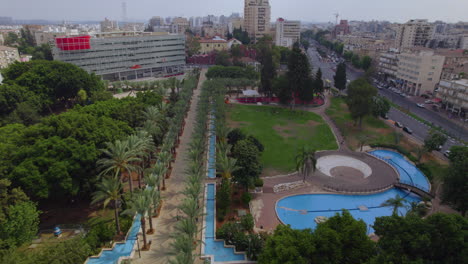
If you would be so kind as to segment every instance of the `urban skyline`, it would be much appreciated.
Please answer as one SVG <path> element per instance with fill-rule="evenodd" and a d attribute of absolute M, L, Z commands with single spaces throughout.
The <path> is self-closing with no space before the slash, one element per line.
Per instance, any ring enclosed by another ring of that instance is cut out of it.
<path fill-rule="evenodd" d="M 334 14 L 339 12 L 341 19 L 356 20 L 384 20 L 401 23 L 414 18 L 424 18 L 430 21 L 442 20 L 450 23 L 466 20 L 466 11 L 468 7 L 468 1 L 464 2 L 457 0 L 449 0 L 442 2 L 434 0 L 417 0 L 409 1 L 397 0 L 389 2 L 380 2 L 369 0 L 359 0 L 360 4 L 356 6 L 356 1 L 334 0 L 324 2 L 312 0 L 292 0 L 288 1 L 276 0 L 269 0 L 272 7 L 271 21 L 279 17 L 310 22 L 334 22 Z M 79 2 L 51 0 L 34 1 L 30 0 L 20 0 L 16 1 L 0 0 L 4 3 L 0 12 L 0 16 L 9 16 L 15 19 L 77 20 L 101 20 L 105 17 L 116 20 L 122 20 L 122 1 L 108 0 L 99 1 L 83 0 Z M 220 15 L 228 15 L 233 12 L 243 13 L 243 7 L 244 1 L 226 1 L 204 0 L 195 4 L 191 1 L 185 0 L 173 0 L 170 5 L 165 5 L 162 1 L 140 0 L 127 1 L 127 17 L 131 20 L 146 20 L 153 16 L 181 16 L 185 17 L 198 16 L 204 16 L 209 14 Z"/>

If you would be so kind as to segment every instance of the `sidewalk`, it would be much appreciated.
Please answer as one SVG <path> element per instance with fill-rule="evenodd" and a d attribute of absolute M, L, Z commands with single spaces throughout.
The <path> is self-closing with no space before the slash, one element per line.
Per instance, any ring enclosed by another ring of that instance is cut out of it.
<path fill-rule="evenodd" d="M 196 114 L 196 110 L 202 85 L 205 79 L 205 74 L 207 70 L 202 69 L 197 89 L 193 92 L 192 101 L 187 116 L 183 134 L 180 139 L 180 143 L 176 153 L 178 153 L 174 163 L 170 178 L 166 180 L 166 190 L 162 192 L 162 198 L 163 202 L 159 218 L 152 218 L 155 234 L 146 236 L 151 243 L 151 247 L 149 251 L 141 251 L 141 259 L 137 253 L 131 263 L 146 264 L 166 264 L 171 256 L 168 254 L 171 250 L 172 235 L 174 234 L 175 219 L 178 213 L 177 207 L 180 205 L 184 196 L 182 192 L 185 186 L 185 171 L 187 167 L 187 154 L 191 137 L 193 133 Z"/>

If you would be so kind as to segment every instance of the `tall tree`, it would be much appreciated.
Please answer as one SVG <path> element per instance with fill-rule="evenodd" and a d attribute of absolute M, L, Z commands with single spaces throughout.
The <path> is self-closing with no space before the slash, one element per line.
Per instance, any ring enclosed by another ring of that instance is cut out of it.
<path fill-rule="evenodd" d="M 138 156 L 136 149 L 130 149 L 128 140 L 117 140 L 114 142 L 107 142 L 106 144 L 107 148 L 101 150 L 106 157 L 102 158 L 97 161 L 97 165 L 101 168 L 101 175 L 104 175 L 113 172 L 110 174 L 119 175 L 122 181 L 124 173 L 127 173 L 128 177 L 129 185 L 131 193 L 133 190 L 133 185 L 132 172 L 137 171 L 137 165 L 134 164 L 141 161 L 141 160 Z"/>
<path fill-rule="evenodd" d="M 311 72 L 311 67 L 309 61 L 307 57 L 301 50 L 298 43 L 295 43 L 293 47 L 292 53 L 290 55 L 288 65 L 288 69 L 287 76 L 291 87 L 293 102 L 296 95 L 303 101 L 307 102 L 313 99 L 313 92 Z"/>
<path fill-rule="evenodd" d="M 106 208 L 112 201 L 114 209 L 114 214 L 116 226 L 116 230 L 117 234 L 121 233 L 119 218 L 119 210 L 121 203 L 122 190 L 122 186 L 120 181 L 118 178 L 118 174 L 114 177 L 106 177 L 102 178 L 101 182 L 97 186 L 97 191 L 93 195 L 93 199 L 91 204 L 95 204 L 99 202 L 103 202 L 103 207 Z"/>
<path fill-rule="evenodd" d="M 343 62 L 337 65 L 336 73 L 334 77 L 334 83 L 336 88 L 341 91 L 344 91 L 346 87 L 347 82 L 346 69 L 346 64 Z"/>
<path fill-rule="evenodd" d="M 360 78 L 350 83 L 348 90 L 347 104 L 352 116 L 354 120 L 359 121 L 359 127 L 362 128 L 362 118 L 371 113 L 372 109 L 373 102 L 373 98 L 377 95 L 377 89 L 371 85 L 364 79 Z"/>
<path fill-rule="evenodd" d="M 315 172 L 316 166 L 317 161 L 315 157 L 315 150 L 313 150 L 305 146 L 304 146 L 295 157 L 296 163 L 296 168 L 303 176 L 303 180 L 305 183 L 305 177 L 309 175 L 311 171 Z"/>
<path fill-rule="evenodd" d="M 322 73 L 321 68 L 319 68 L 316 74 L 314 81 L 314 92 L 319 94 L 323 94 L 324 90 L 324 83 L 322 77 Z"/>
<path fill-rule="evenodd" d="M 453 146 L 450 150 L 451 152 L 449 156 L 450 161 L 450 165 L 448 169 L 444 178 L 443 193 L 443 200 L 451 205 L 458 210 L 465 216 L 468 209 L 468 163 L 468 147 L 464 146 Z"/>
<path fill-rule="evenodd" d="M 138 214 L 142 217 L 140 218 L 143 237 L 143 250 L 144 250 L 148 249 L 146 233 L 146 219 L 145 219 L 147 214 L 150 209 L 152 201 L 151 201 L 150 197 L 140 190 L 140 191 L 134 193 L 131 198 L 127 203 L 128 209 L 127 209 L 122 213 L 124 214 L 132 216 L 136 214 Z"/>
<path fill-rule="evenodd" d="M 271 47 L 272 46 L 266 43 L 261 46 L 259 60 L 260 61 L 262 66 L 261 69 L 261 91 L 265 93 L 270 97 L 272 96 L 272 82 L 276 75 L 276 69 L 273 61 L 273 57 Z"/>
<path fill-rule="evenodd" d="M 361 67 L 366 71 L 370 68 L 372 63 L 372 59 L 371 57 L 366 55 L 367 56 L 362 57 L 360 64 Z"/>

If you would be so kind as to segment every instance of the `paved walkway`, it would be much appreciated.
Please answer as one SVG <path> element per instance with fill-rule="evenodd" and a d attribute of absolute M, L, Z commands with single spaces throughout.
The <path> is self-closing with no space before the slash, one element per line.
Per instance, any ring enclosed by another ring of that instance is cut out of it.
<path fill-rule="evenodd" d="M 135 254 L 135 258 L 131 263 L 148 264 L 166 264 L 171 256 L 167 254 L 171 251 L 171 245 L 172 240 L 171 236 L 174 232 L 175 219 L 178 213 L 177 207 L 181 204 L 184 195 L 181 193 L 185 186 L 184 180 L 186 175 L 185 173 L 187 162 L 187 154 L 191 137 L 193 133 L 197 107 L 201 90 L 201 86 L 206 78 L 205 77 L 206 69 L 202 69 L 197 89 L 194 92 L 183 133 L 180 139 L 180 143 L 176 153 L 178 153 L 174 163 L 170 178 L 166 180 L 166 189 L 162 194 L 163 203 L 159 218 L 152 218 L 155 231 L 154 235 L 148 235 L 148 240 L 151 240 L 151 247 L 149 251 L 141 251 L 141 258 L 138 258 L 138 254 Z"/>

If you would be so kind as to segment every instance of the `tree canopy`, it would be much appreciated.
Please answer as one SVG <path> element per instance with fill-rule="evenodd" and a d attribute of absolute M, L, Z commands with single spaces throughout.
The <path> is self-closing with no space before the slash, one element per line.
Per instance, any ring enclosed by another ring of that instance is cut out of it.
<path fill-rule="evenodd" d="M 222 66 L 212 66 L 214 67 L 210 67 L 206 75 L 207 78 L 242 78 L 254 80 L 258 79 L 259 76 L 257 72 L 251 67 L 247 67 L 229 66 L 228 67 Z"/>
<path fill-rule="evenodd" d="M 290 91 L 295 95 L 296 95 L 303 101 L 309 101 L 313 99 L 313 80 L 311 74 L 311 68 L 309 60 L 305 54 L 301 50 L 298 43 L 295 43 L 293 47 L 292 52 L 289 57 L 287 77 L 288 77 L 290 87 Z M 292 96 L 293 98 L 296 96 Z"/>
<path fill-rule="evenodd" d="M 70 104 L 70 102 L 76 99 L 80 90 L 84 90 L 90 98 L 95 94 L 104 90 L 104 86 L 100 78 L 93 74 L 89 74 L 82 69 L 74 65 L 57 61 L 39 61 L 19 62 L 12 64 L 2 72 L 4 79 L 5 85 L 0 86 L 0 91 L 6 89 L 10 89 L 9 85 L 15 85 L 25 87 L 16 93 L 16 99 L 7 98 L 3 99 L 9 101 L 23 102 L 21 97 L 29 98 L 30 93 L 36 96 L 32 101 L 41 108 L 40 111 L 45 111 L 55 107 L 61 108 Z M 3 96 L 12 95 L 2 91 Z M 29 99 L 26 102 L 32 103 Z"/>
<path fill-rule="evenodd" d="M 351 113 L 352 118 L 359 122 L 360 128 L 362 123 L 362 118 L 371 113 L 373 106 L 373 99 L 377 94 L 377 89 L 370 84 L 364 79 L 360 78 L 350 83 L 348 87 L 348 96 L 346 101 L 349 109 Z"/>
<path fill-rule="evenodd" d="M 337 89 L 343 92 L 346 87 L 347 82 L 346 71 L 346 64 L 344 63 L 339 63 L 337 66 L 336 73 L 334 76 L 334 84 Z"/>
<path fill-rule="evenodd" d="M 424 146 L 425 150 L 429 151 L 437 150 L 439 147 L 440 146 L 444 145 L 447 140 L 447 137 L 441 133 L 437 132 L 436 130 L 432 129 L 424 141 Z"/>
<path fill-rule="evenodd" d="M 377 218 L 374 224 L 375 233 L 379 236 L 378 246 L 382 251 L 380 255 L 375 257 L 375 259 L 380 259 L 382 263 L 431 263 L 435 264 L 452 263 L 464 263 L 468 254 L 468 250 L 466 238 L 468 227 L 468 220 L 458 215 L 452 214 L 439 214 L 441 213 L 422 218 L 410 214 L 405 217 L 401 217 L 397 215 Z"/>
<path fill-rule="evenodd" d="M 450 149 L 451 151 L 449 157 L 450 161 L 450 165 L 448 169 L 444 178 L 443 193 L 443 200 L 456 208 L 456 209 L 461 211 L 464 216 L 468 208 L 468 147 L 458 146 L 454 146 Z"/>
<path fill-rule="evenodd" d="M 375 245 L 369 238 L 366 233 L 366 224 L 361 220 L 355 220 L 346 210 L 330 218 L 325 223 L 319 224 L 314 231 L 309 229 L 301 230 L 295 230 L 288 226 L 279 225 L 273 234 L 267 238 L 264 248 L 259 257 L 258 263 L 263 264 L 282 264 L 286 263 L 291 264 L 325 263 L 329 264 L 346 264 L 363 263 L 369 259 L 374 252 Z"/>

